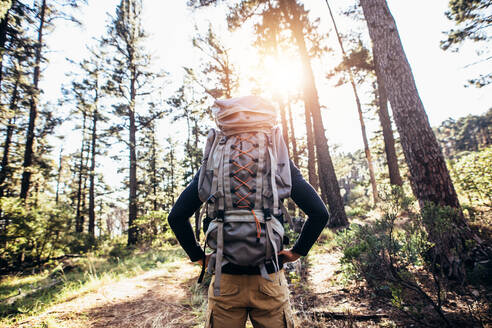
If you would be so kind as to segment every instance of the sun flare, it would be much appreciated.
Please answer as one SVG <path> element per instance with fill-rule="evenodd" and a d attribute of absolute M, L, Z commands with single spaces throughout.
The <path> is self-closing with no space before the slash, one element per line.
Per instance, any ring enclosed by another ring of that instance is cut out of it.
<path fill-rule="evenodd" d="M 272 94 L 276 94 L 287 95 L 296 92 L 301 87 L 302 71 L 299 61 L 293 58 L 268 56 L 264 58 L 263 65 L 263 71 L 265 82 L 265 86 L 269 89 Z"/>

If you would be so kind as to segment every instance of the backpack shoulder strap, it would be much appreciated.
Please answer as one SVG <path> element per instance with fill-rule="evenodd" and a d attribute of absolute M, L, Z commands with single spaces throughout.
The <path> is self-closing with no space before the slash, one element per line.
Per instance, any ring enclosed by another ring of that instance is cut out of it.
<path fill-rule="evenodd" d="M 209 185 L 205 183 L 207 171 L 211 169 L 211 161 L 214 148 L 215 149 L 220 138 L 219 137 L 220 133 L 213 128 L 209 130 L 206 141 L 203 154 L 202 165 L 200 170 L 199 179 L 198 183 L 199 197 L 202 202 L 205 202 L 208 198 L 211 190 Z"/>

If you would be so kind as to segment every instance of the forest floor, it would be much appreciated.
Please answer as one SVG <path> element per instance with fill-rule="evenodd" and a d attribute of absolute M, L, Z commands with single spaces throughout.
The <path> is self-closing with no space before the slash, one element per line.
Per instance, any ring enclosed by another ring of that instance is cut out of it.
<path fill-rule="evenodd" d="M 108 281 L 96 289 L 73 296 L 34 315 L 26 317 L 8 325 L 0 324 L 0 328 L 90 328 L 112 327 L 117 328 L 202 328 L 206 309 L 206 288 L 195 283 L 201 269 L 183 257 L 179 257 L 166 262 L 164 266 L 142 272 L 132 277 L 125 277 L 116 281 Z M 299 261 L 290 267 L 287 273 L 291 291 L 291 303 L 294 309 L 299 327 L 313 328 L 336 327 L 419 327 L 404 318 L 387 301 L 381 302 L 381 298 L 362 282 L 356 282 L 346 279 L 340 267 L 341 252 L 328 243 L 318 243 L 301 266 Z"/>
<path fill-rule="evenodd" d="M 140 328 L 155 328 L 202 327 L 206 308 L 206 290 L 195 283 L 201 269 L 182 258 L 160 268 L 151 270 L 130 278 L 125 278 L 116 282 L 108 283 L 95 290 L 54 305 L 39 314 L 26 318 L 14 324 L 0 327 L 25 328 L 29 327 L 44 328 L 80 328 L 85 327 L 100 328 L 104 327 L 125 328 L 135 327 Z M 376 308 L 350 289 L 340 284 L 336 277 L 340 271 L 339 264 L 340 253 L 335 251 L 323 253 L 319 249 L 311 256 L 310 267 L 299 270 L 299 265 L 290 273 L 291 302 L 297 315 L 297 320 L 300 326 L 313 327 L 357 327 L 359 321 L 363 327 L 394 326 L 388 322 L 383 308 Z M 300 274 L 295 274 L 296 268 Z"/>
<path fill-rule="evenodd" d="M 199 268 L 189 263 L 184 258 L 173 262 L 162 268 L 154 269 L 130 278 L 125 278 L 113 283 L 106 284 L 97 290 L 55 305 L 41 313 L 7 327 L 29 328 L 33 327 L 40 328 L 85 328 L 89 327 L 93 328 L 112 327 L 116 328 L 131 327 L 191 327 L 195 325 L 196 315 L 190 302 L 192 284 L 196 281 L 195 277 L 199 274 Z"/>

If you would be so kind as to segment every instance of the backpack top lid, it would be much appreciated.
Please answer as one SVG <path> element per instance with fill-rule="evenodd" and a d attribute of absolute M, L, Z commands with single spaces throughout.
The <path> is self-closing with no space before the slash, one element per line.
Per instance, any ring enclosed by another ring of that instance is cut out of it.
<path fill-rule="evenodd" d="M 277 123 L 277 116 L 276 111 L 273 105 L 260 96 L 247 96 L 220 100 L 216 100 L 212 109 L 218 128 L 226 134 L 230 134 L 250 131 L 269 130 L 273 128 Z"/>

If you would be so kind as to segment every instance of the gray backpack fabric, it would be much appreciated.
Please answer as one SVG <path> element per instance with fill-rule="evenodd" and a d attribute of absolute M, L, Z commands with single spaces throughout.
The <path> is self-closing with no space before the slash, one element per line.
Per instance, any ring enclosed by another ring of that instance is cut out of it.
<path fill-rule="evenodd" d="M 270 262 L 279 271 L 277 252 L 282 249 L 284 229 L 278 218 L 283 212 L 282 200 L 290 196 L 291 181 L 288 151 L 283 139 L 280 128 L 276 126 L 276 117 L 275 108 L 259 97 L 250 96 L 217 101 L 215 103 L 215 117 L 219 130 L 210 129 L 204 151 L 203 162 L 199 177 L 198 189 L 200 199 L 207 203 L 202 212 L 206 211 L 208 220 L 212 219 L 205 233 L 205 243 L 214 250 L 209 262 L 208 271 L 215 274 L 214 295 L 220 295 L 220 279 L 222 266 L 228 263 L 244 266 L 257 266 L 264 278 L 269 279 L 265 265 Z"/>

